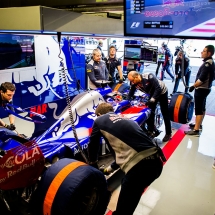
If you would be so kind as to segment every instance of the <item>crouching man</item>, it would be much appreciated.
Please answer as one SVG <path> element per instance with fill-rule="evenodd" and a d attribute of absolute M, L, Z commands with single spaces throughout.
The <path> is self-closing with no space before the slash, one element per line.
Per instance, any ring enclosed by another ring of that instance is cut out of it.
<path fill-rule="evenodd" d="M 121 189 L 116 209 L 113 213 L 113 215 L 120 215 L 124 214 L 128 215 L 132 215 L 139 202 L 144 189 L 149 186 L 152 182 L 160 176 L 163 168 L 161 157 L 164 158 L 162 151 L 159 147 L 155 145 L 151 139 L 144 133 L 138 124 L 134 121 L 121 115 L 115 114 L 112 105 L 108 103 L 101 103 L 96 109 L 95 113 L 98 117 L 94 122 L 88 147 L 89 159 L 91 165 L 95 167 L 97 163 L 101 137 L 103 137 L 108 145 L 112 150 L 116 161 L 103 172 L 110 173 L 119 168 L 125 173 L 125 175 L 121 183 Z"/>

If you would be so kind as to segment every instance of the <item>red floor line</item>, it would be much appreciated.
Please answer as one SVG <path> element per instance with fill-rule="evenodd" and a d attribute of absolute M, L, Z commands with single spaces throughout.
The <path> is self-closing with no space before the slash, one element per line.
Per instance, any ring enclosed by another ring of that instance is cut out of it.
<path fill-rule="evenodd" d="M 185 124 L 181 126 L 177 131 L 172 138 L 162 149 L 165 156 L 167 160 L 168 160 L 178 146 L 181 142 L 185 135 L 184 132 L 184 130 L 188 130 L 188 126 Z"/>
<path fill-rule="evenodd" d="M 188 126 L 185 124 L 181 126 L 174 135 L 168 143 L 166 143 L 166 144 L 162 149 L 165 156 L 167 160 L 168 162 L 168 160 L 178 146 L 181 142 L 185 135 L 184 132 L 184 130 L 188 130 Z M 105 214 L 107 215 L 112 215 L 112 211 L 108 211 L 109 212 Z M 147 189 L 146 187 L 145 192 Z M 165 163 L 164 164 L 165 166 Z"/>

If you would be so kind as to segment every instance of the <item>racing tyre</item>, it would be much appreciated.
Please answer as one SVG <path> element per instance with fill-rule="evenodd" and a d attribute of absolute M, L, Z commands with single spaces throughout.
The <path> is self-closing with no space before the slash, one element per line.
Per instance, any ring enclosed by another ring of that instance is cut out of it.
<path fill-rule="evenodd" d="M 106 209 L 110 199 L 110 193 L 107 189 L 107 183 L 103 173 L 96 169 L 82 162 L 72 159 L 65 158 L 60 160 L 55 163 L 46 171 L 42 177 L 37 189 L 32 198 L 31 206 L 33 215 L 101 215 L 105 214 Z"/>
<path fill-rule="evenodd" d="M 194 108 L 194 104 L 193 97 L 188 93 L 183 93 L 177 92 L 172 95 L 169 105 L 169 108 L 170 120 L 174 122 L 184 124 L 188 123 L 192 119 Z"/>

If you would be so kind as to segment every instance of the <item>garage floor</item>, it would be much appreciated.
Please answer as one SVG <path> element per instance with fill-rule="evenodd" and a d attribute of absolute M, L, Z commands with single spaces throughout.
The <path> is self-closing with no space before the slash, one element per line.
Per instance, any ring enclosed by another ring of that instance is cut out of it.
<path fill-rule="evenodd" d="M 161 146 L 166 153 L 168 159 L 164 166 L 163 172 L 159 178 L 151 184 L 143 194 L 134 215 L 215 215 L 215 169 L 211 168 L 214 162 L 215 154 L 215 104 L 214 100 L 215 96 L 215 87 L 213 86 L 212 91 L 208 97 L 206 116 L 203 123 L 203 130 L 200 137 L 185 136 L 183 131 L 188 129 L 188 125 L 184 125 L 172 123 L 173 135 L 171 140 Z M 118 173 L 118 177 L 111 181 L 110 187 L 112 188 L 112 196 L 105 215 L 111 215 L 115 209 L 120 189 L 120 180 L 122 175 Z M 31 122 L 24 121 L 17 118 L 16 120 L 16 124 L 19 129 L 19 133 L 23 133 L 29 136 L 32 132 L 33 128 L 27 125 Z M 172 92 L 173 84 L 169 78 L 164 80 L 168 88 L 170 93 Z M 183 91 L 184 87 L 180 82 L 179 91 Z M 163 131 L 158 138 L 162 139 L 165 134 Z M 164 131 L 164 125 L 160 129 Z"/>
<path fill-rule="evenodd" d="M 200 137 L 195 137 L 184 135 L 184 131 L 188 129 L 188 125 L 184 125 L 172 123 L 173 133 L 172 139 L 161 147 L 167 156 L 168 160 L 164 165 L 163 171 L 161 175 L 157 180 L 153 182 L 143 194 L 137 207 L 134 215 L 209 215 L 215 215 L 215 169 L 212 168 L 215 156 L 215 109 L 214 96 L 215 89 L 212 89 L 212 91 L 208 98 L 207 105 L 209 111 L 205 117 L 203 124 L 203 130 Z M 115 180 L 115 187 L 107 210 L 106 215 L 111 215 L 115 209 L 120 189 L 121 186 L 116 186 L 118 180 Z M 165 80 L 170 92 L 173 85 L 170 80 Z M 162 139 L 164 135 L 163 131 L 158 138 Z M 160 129 L 164 131 L 164 126 Z M 118 185 L 120 184 L 120 178 L 118 181 Z M 181 89 L 184 86 L 180 85 Z"/>

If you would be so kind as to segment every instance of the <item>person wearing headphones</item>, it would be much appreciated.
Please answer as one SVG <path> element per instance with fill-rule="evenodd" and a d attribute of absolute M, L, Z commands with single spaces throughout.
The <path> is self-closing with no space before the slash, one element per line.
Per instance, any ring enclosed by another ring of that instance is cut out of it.
<path fill-rule="evenodd" d="M 8 82 L 4 82 L 6 83 L 2 83 L 0 87 L 0 107 L 5 107 L 5 106 L 7 103 L 12 104 L 12 100 L 15 93 L 16 88 L 15 87 L 12 83 Z M 2 126 L 12 131 L 16 129 L 15 124 L 14 126 L 15 119 L 14 115 L 10 114 L 9 117 L 9 119 L 10 125 L 7 125 L 1 118 L 0 121 L 0 126 Z M 15 110 L 11 107 L 7 107 L 11 110 L 13 111 Z"/>
<path fill-rule="evenodd" d="M 95 81 L 103 80 L 104 81 L 108 81 L 109 75 L 109 73 L 106 66 L 104 61 L 101 60 L 101 51 L 98 49 L 94 49 L 92 54 L 93 60 L 92 58 L 88 64 L 87 65 L 87 69 L 86 67 L 87 73 L 89 84 L 89 88 L 92 90 L 103 87 L 102 86 L 102 84 Z"/>
<path fill-rule="evenodd" d="M 116 50 L 115 46 L 110 46 L 109 51 L 109 56 L 104 59 L 104 60 L 106 64 L 106 66 L 109 72 L 109 80 L 113 82 L 111 83 L 114 84 L 116 83 L 115 71 L 117 68 L 117 70 L 119 74 L 119 83 L 122 83 L 123 81 L 123 74 L 121 65 L 121 61 L 116 57 Z"/>

